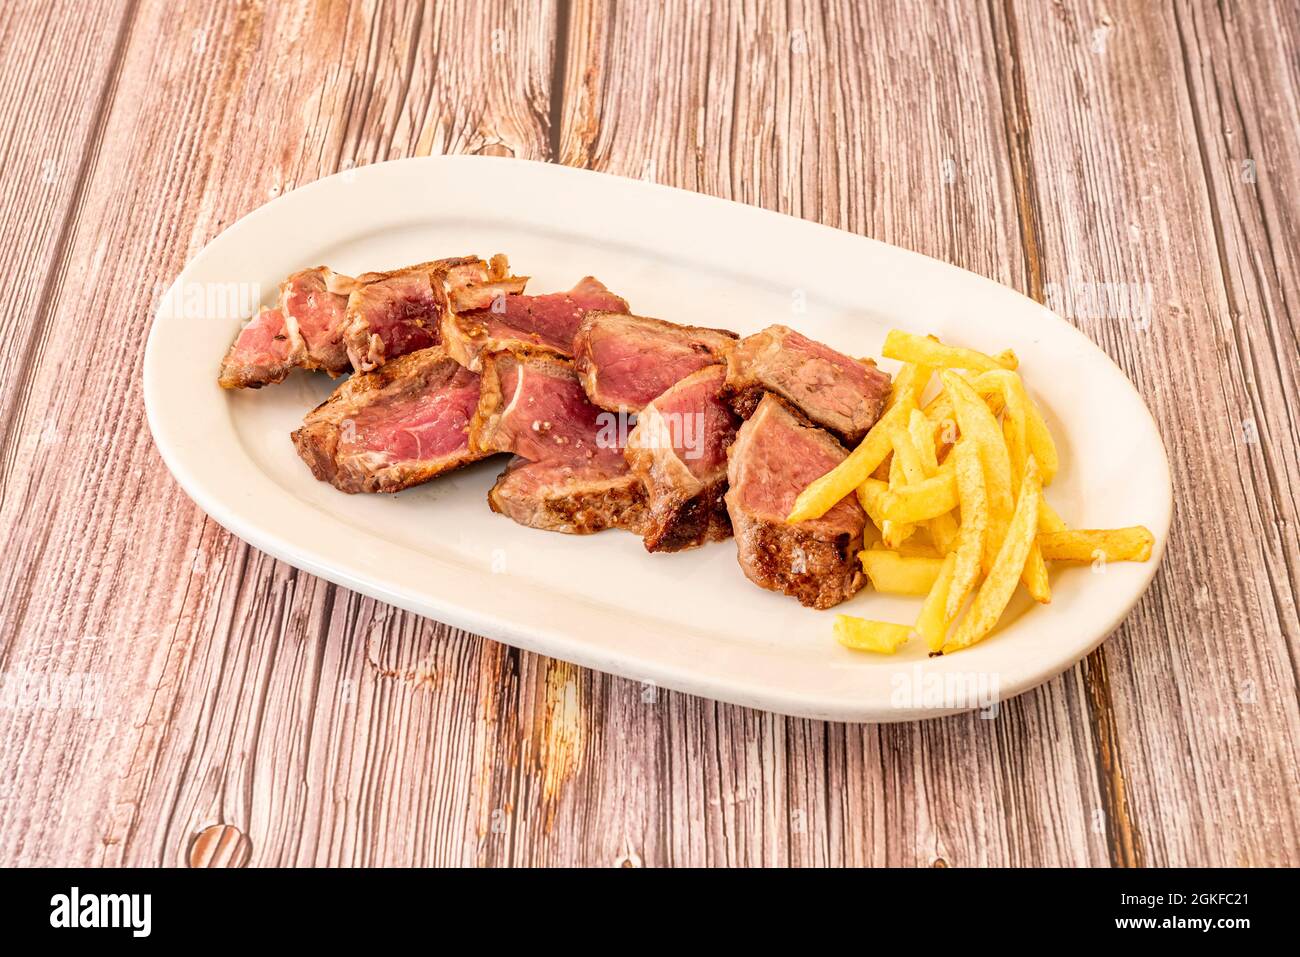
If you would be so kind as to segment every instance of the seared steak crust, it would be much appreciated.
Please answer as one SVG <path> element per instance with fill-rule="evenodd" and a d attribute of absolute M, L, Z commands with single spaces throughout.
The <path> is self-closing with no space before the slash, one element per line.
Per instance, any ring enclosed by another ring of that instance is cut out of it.
<path fill-rule="evenodd" d="M 729 355 L 727 385 L 735 412 L 744 418 L 752 415 L 764 393 L 774 393 L 787 401 L 811 421 L 824 428 L 848 444 L 857 445 L 880 416 L 889 395 L 890 377 L 869 360 L 850 358 L 785 326 L 775 325 L 742 340 Z"/>
<path fill-rule="evenodd" d="M 291 434 L 296 448 L 317 479 L 328 482 L 344 492 L 393 492 L 422 483 L 442 473 L 490 455 L 469 449 L 468 422 L 478 400 L 478 377 L 459 366 L 439 346 L 402 356 L 373 372 L 353 376 L 305 418 L 303 426 Z"/>
<path fill-rule="evenodd" d="M 853 495 L 847 496 L 822 518 L 790 525 L 785 520 L 800 490 L 847 457 L 844 448 L 826 432 L 807 423 L 782 400 L 770 394 L 763 397 L 728 451 L 728 489 L 726 501 L 737 543 L 737 558 L 746 576 L 761 587 L 791 595 L 805 605 L 824 610 L 855 594 L 865 581 L 856 556 L 862 545 L 865 516 Z"/>
<path fill-rule="evenodd" d="M 731 525 L 723 497 L 727 489 L 727 448 L 735 438 L 735 420 L 720 396 L 726 372 L 721 365 L 712 365 L 692 374 L 666 391 L 642 410 L 636 427 L 629 437 L 625 457 L 645 486 L 648 498 L 648 516 L 643 540 L 648 551 L 675 551 L 730 537 Z"/>
<path fill-rule="evenodd" d="M 480 399 L 469 433 L 474 447 L 486 451 L 511 451 L 517 455 L 489 494 L 489 504 L 496 511 L 530 527 L 579 534 L 615 527 L 640 532 L 644 526 L 645 492 L 640 480 L 629 470 L 608 415 L 588 403 L 569 362 L 552 354 L 503 352 L 490 355 L 484 361 Z"/>
<path fill-rule="evenodd" d="M 528 527 L 571 534 L 588 534 L 615 527 L 641 534 L 645 526 L 645 489 L 635 476 L 626 472 L 611 474 L 605 469 L 548 462 L 531 462 L 516 455 L 489 493 L 488 501 L 492 510 Z"/>

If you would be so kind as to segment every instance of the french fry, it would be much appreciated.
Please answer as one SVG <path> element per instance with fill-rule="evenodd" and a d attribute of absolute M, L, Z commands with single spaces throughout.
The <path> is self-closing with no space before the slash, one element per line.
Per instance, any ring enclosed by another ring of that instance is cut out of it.
<path fill-rule="evenodd" d="M 945 369 L 961 368 L 979 372 L 1000 368 L 1016 369 L 1018 364 L 1013 352 L 995 358 L 974 350 L 945 345 L 935 339 L 908 333 L 895 329 L 888 333 L 882 348 L 882 355 L 889 358 Z"/>
<path fill-rule="evenodd" d="M 887 484 L 879 479 L 867 478 L 857 487 L 856 492 L 859 502 L 871 521 L 878 529 L 882 529 L 885 521 L 880 506 L 881 499 L 888 490 Z"/>
<path fill-rule="evenodd" d="M 892 449 L 890 434 L 895 425 L 907 422 L 915 405 L 910 393 L 903 393 L 896 404 L 889 408 L 869 431 L 861 443 L 835 468 L 813 482 L 799 494 L 786 522 L 793 523 L 821 517 L 843 498 L 868 479 Z"/>
<path fill-rule="evenodd" d="M 896 428 L 891 433 L 891 441 L 896 445 L 890 461 L 889 476 L 889 486 L 891 490 L 901 487 L 906 483 L 899 448 L 900 443 L 905 446 L 910 445 L 910 437 L 906 431 Z M 884 513 L 884 497 L 881 498 L 882 514 L 885 518 L 885 523 L 881 528 L 882 540 L 887 547 L 896 548 L 909 538 L 915 530 L 915 525 L 893 520 Z M 916 454 L 914 450 L 909 450 L 912 457 Z"/>
<path fill-rule="evenodd" d="M 927 478 L 935 475 L 940 468 L 935 445 L 935 427 L 919 409 L 913 409 L 909 421 L 908 428 L 921 460 Z M 927 525 L 932 540 L 941 554 L 946 555 L 951 549 L 957 537 L 957 523 L 951 514 L 941 514 L 930 519 Z"/>
<path fill-rule="evenodd" d="M 1142 525 L 1124 528 L 1099 530 L 1070 530 L 1039 533 L 1038 542 L 1044 558 L 1051 561 L 1090 563 L 1099 559 L 1106 561 L 1132 561 L 1145 562 L 1150 558 L 1154 541 L 1152 533 Z"/>
<path fill-rule="evenodd" d="M 837 615 L 834 627 L 834 634 L 841 645 L 856 650 L 892 654 L 911 637 L 912 631 L 911 626 L 870 620 L 844 615 Z"/>
<path fill-rule="evenodd" d="M 989 513 L 984 470 L 975 441 L 970 438 L 961 438 L 954 449 L 962 522 L 958 543 L 955 550 L 956 557 L 953 577 L 946 600 L 945 613 L 949 620 L 956 617 L 979 576 L 986 537 L 988 533 Z"/>
<path fill-rule="evenodd" d="M 1040 502 L 1039 519 L 1039 527 L 1040 533 L 1065 531 L 1067 527 L 1064 522 L 1044 497 Z"/>
<path fill-rule="evenodd" d="M 887 410 L 902 399 L 909 396 L 913 405 L 918 405 L 933 375 L 933 369 L 928 366 L 916 363 L 906 363 L 895 376 L 891 385 L 891 394 L 886 406 Z"/>
<path fill-rule="evenodd" d="M 957 552 L 949 552 L 944 559 L 938 574 L 924 602 L 916 623 L 915 630 L 925 639 L 929 652 L 934 653 L 941 651 L 951 619 L 946 614 L 948 594 L 951 588 L 958 558 Z"/>
<path fill-rule="evenodd" d="M 963 439 L 968 437 L 976 444 L 985 473 L 989 514 L 989 532 L 985 539 L 982 563 L 986 573 L 996 556 L 1014 505 L 1011 481 L 1010 459 L 1001 428 L 987 406 L 964 378 L 948 369 L 940 374 L 944 386 L 951 398 Z"/>
<path fill-rule="evenodd" d="M 945 559 L 935 557 L 907 556 L 885 548 L 860 551 L 859 559 L 875 590 L 883 593 L 911 595 L 925 595 L 930 591 Z"/>
<path fill-rule="evenodd" d="M 1057 449 L 1039 409 L 1028 395 L 1021 378 L 1018 374 L 1000 369 L 981 374 L 975 381 L 975 387 L 982 395 L 987 387 L 996 386 L 1003 398 L 1008 412 L 1019 420 L 1016 428 L 1023 429 L 1027 450 L 1038 460 L 1045 487 L 1051 483 L 1059 468 L 1059 457 Z"/>
<path fill-rule="evenodd" d="M 1041 487 L 1041 476 L 1036 460 L 1030 457 L 1018 500 L 1004 540 L 986 579 L 981 586 L 965 616 L 958 622 L 952 635 L 944 641 L 942 650 L 945 654 L 970 646 L 985 637 L 997 623 L 1010 600 L 1021 577 L 1028 554 L 1036 534 Z"/>
<path fill-rule="evenodd" d="M 887 521 L 897 523 L 920 523 L 948 514 L 958 506 L 958 490 L 955 468 L 943 468 L 934 475 L 915 483 L 888 489 L 880 496 L 879 505 L 882 517 Z"/>
<path fill-rule="evenodd" d="M 1024 411 L 1019 396 L 1008 396 L 1007 413 L 1003 420 L 1003 430 L 1011 462 L 1014 488 L 1018 497 L 1021 489 L 1028 455 L 1025 442 Z M 1051 592 L 1048 572 L 1038 544 L 1033 542 L 1026 562 L 1022 580 L 1031 596 L 1039 603 L 1051 603 Z"/>
<path fill-rule="evenodd" d="M 939 467 L 935 443 L 935 430 L 933 425 L 919 408 L 911 410 L 907 428 L 918 455 L 926 476 L 932 475 Z"/>

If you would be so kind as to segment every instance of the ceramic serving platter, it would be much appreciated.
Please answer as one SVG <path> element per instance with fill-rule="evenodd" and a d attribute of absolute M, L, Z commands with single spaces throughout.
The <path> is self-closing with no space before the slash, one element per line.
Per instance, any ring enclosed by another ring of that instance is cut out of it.
<path fill-rule="evenodd" d="M 1054 677 L 1093 649 L 1115 629 L 1153 580 L 1169 530 L 1172 502 L 1167 456 L 1152 418 L 1130 381 L 1092 342 L 1049 310 L 1005 286 L 921 255 L 791 217 L 658 185 L 546 164 L 480 157 L 434 157 L 384 163 L 329 177 L 280 197 L 231 226 L 190 261 L 162 302 L 147 343 L 143 386 L 150 426 L 166 465 L 196 503 L 231 532 L 277 558 L 361 593 L 506 643 L 654 685 L 792 715 L 847 721 L 911 720 L 990 705 Z M 505 460 L 493 459 L 393 496 L 347 495 L 315 480 L 296 454 L 288 435 L 335 384 L 324 375 L 296 372 L 282 385 L 231 394 L 216 386 L 217 366 L 244 319 L 259 303 L 273 304 L 280 279 L 297 269 L 323 263 L 351 275 L 445 256 L 506 252 L 533 292 L 563 290 L 590 273 L 624 296 L 638 314 L 749 333 L 782 322 L 854 356 L 878 356 L 886 330 L 897 327 L 992 352 L 1011 346 L 1060 446 L 1062 468 L 1047 497 L 1072 527 L 1149 526 L 1157 541 L 1151 562 L 1055 570 L 1052 604 L 1037 608 L 1021 593 L 991 638 L 961 653 L 930 660 L 916 639 L 893 657 L 850 652 L 831 636 L 835 611 L 898 622 L 913 619 L 920 602 L 866 591 L 834 611 L 812 611 L 746 581 L 729 541 L 678 554 L 648 554 L 637 537 L 616 530 L 579 538 L 527 529 L 489 511 L 485 496 Z"/>

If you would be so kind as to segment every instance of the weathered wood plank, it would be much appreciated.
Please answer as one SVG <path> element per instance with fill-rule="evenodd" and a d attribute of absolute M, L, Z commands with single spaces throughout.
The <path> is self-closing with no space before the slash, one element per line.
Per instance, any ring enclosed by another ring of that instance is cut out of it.
<path fill-rule="evenodd" d="M 84 190 L 84 159 L 98 148 L 107 101 L 111 98 L 129 16 L 121 6 L 106 10 L 97 30 L 85 30 L 84 12 L 73 7 L 19 1 L 0 7 L 0 164 L 0 195 L 4 195 L 4 212 L 0 219 L 0 278 L 9 298 L 0 326 L 0 498 L 6 497 L 18 438 L 13 426 L 25 401 L 24 383 L 44 347 L 41 331 L 50 317 L 51 293 L 62 269 L 60 255 L 77 220 Z"/>
<path fill-rule="evenodd" d="M 1052 4 L 1014 3 L 996 12 L 1016 22 L 1016 53 L 1023 66 L 1046 298 L 1116 359 L 1143 392 L 1167 441 L 1178 503 L 1169 552 L 1155 586 L 1089 669 L 1100 667 L 1111 696 L 1132 821 L 1132 848 L 1147 864 L 1295 864 L 1300 744 L 1295 655 L 1300 626 L 1296 617 L 1297 361 L 1294 211 L 1279 196 L 1297 173 L 1296 17 L 1285 5 L 1142 4 L 1098 5 L 1082 1 Z"/>
<path fill-rule="evenodd" d="M 514 731 L 512 656 L 499 647 L 338 590 L 255 553 L 204 519 L 169 479 L 147 436 L 138 388 L 142 347 L 154 296 L 192 253 L 231 220 L 284 190 L 348 165 L 438 149 L 546 156 L 554 10 L 515 3 L 184 6 L 153 2 L 136 11 L 76 217 L 50 297 L 50 311 L 100 335 L 47 336 L 28 376 L 3 521 L 3 632 L 7 676 L 31 671 L 33 686 L 49 688 L 87 673 L 103 692 L 100 717 L 87 721 L 77 709 L 3 708 L 0 780 L 19 782 L 0 821 L 0 860 L 25 863 L 181 863 L 194 832 L 221 821 L 250 834 L 252 864 L 461 862 L 475 860 L 492 827 L 484 807 L 508 804 Z"/>

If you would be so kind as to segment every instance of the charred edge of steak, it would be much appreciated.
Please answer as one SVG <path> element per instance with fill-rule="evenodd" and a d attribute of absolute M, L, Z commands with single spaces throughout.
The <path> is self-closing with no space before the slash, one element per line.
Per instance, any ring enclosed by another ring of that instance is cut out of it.
<path fill-rule="evenodd" d="M 612 527 L 643 534 L 646 524 L 646 494 L 643 484 L 631 475 L 581 483 L 554 486 L 541 495 L 513 495 L 510 479 L 515 470 L 514 465 L 502 473 L 488 495 L 489 508 L 522 525 L 542 530 L 581 535 L 592 534 Z M 547 463 L 532 463 L 521 467 L 543 466 Z"/>
<path fill-rule="evenodd" d="M 732 535 L 732 525 L 724 500 L 728 484 L 724 478 L 686 500 L 675 499 L 654 505 L 650 510 L 643 539 L 647 552 L 674 552 L 698 546 L 708 542 L 725 540 Z"/>
<path fill-rule="evenodd" d="M 761 587 L 782 592 L 798 599 L 802 605 L 818 609 L 831 608 L 856 594 L 866 583 L 855 555 L 861 546 L 861 537 L 843 533 L 828 541 L 800 531 L 795 527 L 757 521 L 753 521 L 735 529 L 738 546 L 748 559 L 740 564 L 747 577 Z M 800 555 L 799 571 L 790 559 L 792 555 Z"/>

